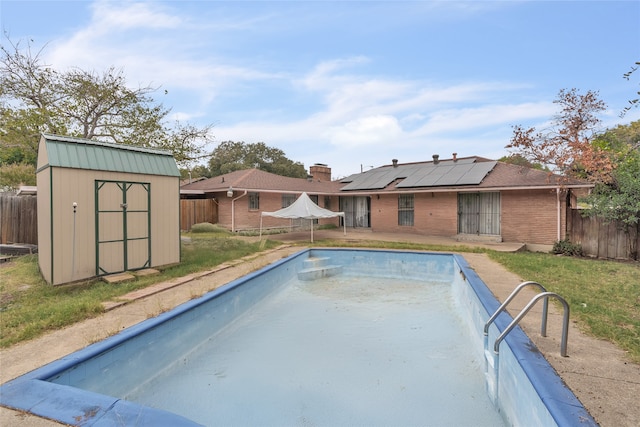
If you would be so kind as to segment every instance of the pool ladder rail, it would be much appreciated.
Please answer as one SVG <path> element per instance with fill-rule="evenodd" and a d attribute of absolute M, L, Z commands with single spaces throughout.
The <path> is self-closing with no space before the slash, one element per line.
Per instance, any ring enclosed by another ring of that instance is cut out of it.
<path fill-rule="evenodd" d="M 563 321 L 560 352 L 562 357 L 567 357 L 567 348 L 569 317 L 569 306 L 565 299 L 553 292 L 549 292 L 539 283 L 532 281 L 526 281 L 517 286 L 514 290 L 484 325 L 485 344 L 487 342 L 489 327 L 506 308 L 507 306 L 524 287 L 533 286 L 539 288 L 542 292 L 533 297 L 530 301 L 520 312 L 497 338 L 494 344 L 494 353 L 499 354 L 499 346 L 503 339 L 517 326 L 520 321 L 539 300 L 543 298 L 543 306 L 541 326 L 541 336 L 546 337 L 548 310 L 548 300 L 552 297 L 558 299 L 563 306 Z"/>

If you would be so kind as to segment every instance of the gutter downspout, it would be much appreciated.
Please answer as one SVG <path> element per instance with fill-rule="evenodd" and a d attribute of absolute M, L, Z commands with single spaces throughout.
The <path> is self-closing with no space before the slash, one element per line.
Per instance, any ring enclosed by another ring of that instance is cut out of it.
<path fill-rule="evenodd" d="M 562 240 L 561 235 L 561 213 L 560 192 L 560 187 L 556 187 L 557 201 L 557 241 L 561 241 Z"/>
<path fill-rule="evenodd" d="M 235 232 L 235 201 L 247 195 L 248 191 L 246 189 L 243 194 L 233 199 L 232 200 L 231 210 L 232 220 L 232 232 Z"/>

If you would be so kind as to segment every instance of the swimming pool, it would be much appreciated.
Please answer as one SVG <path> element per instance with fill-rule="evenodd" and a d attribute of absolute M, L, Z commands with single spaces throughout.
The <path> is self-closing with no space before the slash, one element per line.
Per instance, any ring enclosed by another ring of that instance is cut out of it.
<path fill-rule="evenodd" d="M 515 329 L 501 345 L 499 375 L 495 396 L 485 393 L 483 324 L 499 305 L 484 284 L 459 255 L 417 252 L 333 249 L 311 249 L 300 252 L 215 291 L 1 386 L 1 404 L 71 424 L 94 425 L 194 425 L 198 424 L 271 425 L 359 425 L 410 424 L 434 425 L 466 423 L 461 414 L 468 412 L 476 425 L 597 425 L 520 329 Z M 507 313 L 500 315 L 490 330 L 490 340 L 512 320 Z M 182 409 L 182 400 L 190 406 L 213 407 L 212 413 Z M 463 361 L 455 369 L 444 363 L 457 358 Z M 463 388 L 453 388 L 452 384 L 465 382 Z"/>

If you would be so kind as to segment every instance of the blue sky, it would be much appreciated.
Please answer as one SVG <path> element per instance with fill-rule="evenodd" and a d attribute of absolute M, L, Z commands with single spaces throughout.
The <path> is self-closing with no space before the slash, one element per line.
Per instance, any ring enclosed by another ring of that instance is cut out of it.
<path fill-rule="evenodd" d="M 261 142 L 284 151 L 287 157 L 308 167 L 318 162 L 330 165 L 334 179 L 390 163 L 395 157 L 401 163 L 428 160 L 436 153 L 442 157 L 479 155 L 496 159 L 506 154 L 514 124 L 544 128 L 558 110 L 553 102 L 561 89 L 597 90 L 610 109 L 601 117 L 606 128 L 640 119 L 638 107 L 622 119 L 618 115 L 639 90 L 640 70 L 631 82 L 622 77 L 640 57 L 640 1 L 262 1 L 24 1 L 0 0 L 0 24 L 13 42 L 30 38 L 35 51 L 47 44 L 42 57 L 60 71 L 73 67 L 101 72 L 112 66 L 123 70 L 131 87 L 151 85 L 160 88 L 153 97 L 171 110 L 172 117 L 198 125 L 213 124 L 214 141 Z"/>

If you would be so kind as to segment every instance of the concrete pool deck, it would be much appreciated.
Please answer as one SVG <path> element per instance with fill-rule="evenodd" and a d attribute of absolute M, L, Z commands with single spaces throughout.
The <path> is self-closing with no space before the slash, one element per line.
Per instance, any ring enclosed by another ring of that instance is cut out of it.
<path fill-rule="evenodd" d="M 309 241 L 310 234 L 301 232 L 270 236 L 286 244 L 278 248 L 223 265 L 211 271 L 150 287 L 147 292 L 138 292 L 127 304 L 111 304 L 108 311 L 97 317 L 48 334 L 40 338 L 0 350 L 0 384 L 10 380 L 158 314 L 300 250 L 299 245 Z M 570 326 L 567 358 L 560 357 L 561 311 L 551 304 L 547 337 L 539 337 L 541 307 L 536 306 L 521 322 L 522 327 L 550 363 L 601 426 L 640 426 L 640 407 L 637 396 L 640 396 L 640 365 L 631 363 L 620 349 L 607 342 L 595 339 L 581 333 L 572 321 Z M 344 237 L 342 231 L 323 230 L 314 232 L 314 240 L 330 239 L 399 241 L 448 245 L 480 246 L 503 251 L 514 251 L 522 249 L 522 244 L 458 242 L 450 239 L 425 236 L 364 232 L 349 232 Z M 509 272 L 483 254 L 462 253 L 467 261 L 500 301 L 504 300 L 520 282 L 537 278 L 521 278 Z M 0 426 L 60 426 L 58 423 L 0 407 Z M 525 289 L 511 304 L 509 311 L 513 316 L 532 298 L 533 292 Z"/>

